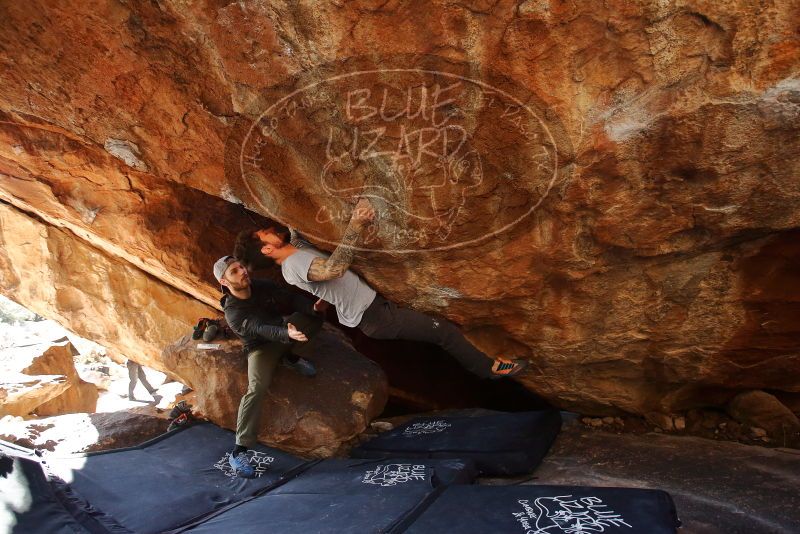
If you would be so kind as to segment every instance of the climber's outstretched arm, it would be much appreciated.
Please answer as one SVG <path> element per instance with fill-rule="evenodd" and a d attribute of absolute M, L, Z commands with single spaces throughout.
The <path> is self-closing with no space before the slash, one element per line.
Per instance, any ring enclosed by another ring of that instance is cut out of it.
<path fill-rule="evenodd" d="M 352 262 L 354 251 L 354 245 L 365 227 L 374 219 L 375 215 L 374 209 L 366 198 L 361 198 L 355 207 L 348 226 L 340 243 L 331 255 L 327 258 L 316 257 L 310 265 L 307 277 L 309 281 L 322 281 L 342 277 Z"/>

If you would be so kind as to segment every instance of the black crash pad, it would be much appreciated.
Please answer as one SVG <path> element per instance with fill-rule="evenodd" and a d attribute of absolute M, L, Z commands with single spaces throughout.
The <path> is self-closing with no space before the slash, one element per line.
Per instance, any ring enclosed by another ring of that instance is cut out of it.
<path fill-rule="evenodd" d="M 143 532 L 198 533 L 235 532 L 243 534 L 269 532 L 278 534 L 390 532 L 428 533 L 451 532 L 463 533 L 514 532 L 537 534 L 612 532 L 660 534 L 674 533 L 679 523 L 671 497 L 661 490 L 556 486 L 472 486 L 477 470 L 471 460 L 414 458 L 408 459 L 335 459 L 308 462 L 274 449 L 257 446 L 260 477 L 249 481 L 231 476 L 225 462 L 234 434 L 207 423 L 172 432 L 137 447 L 59 458 L 48 455 L 45 468 L 66 480 L 47 479 L 37 456 L 0 447 L 0 500 L 11 532 L 71 532 L 95 534 L 127 534 Z M 407 428 L 458 428 L 458 422 L 449 417 L 450 426 L 425 421 L 422 426 L 411 423 Z"/>
<path fill-rule="evenodd" d="M 476 471 L 470 463 L 456 460 L 359 460 L 333 459 L 319 462 L 291 480 L 265 494 L 231 506 L 178 532 L 205 533 L 234 532 L 241 534 L 268 532 L 272 534 L 325 533 L 362 533 L 387 531 L 432 498 L 449 483 L 472 483 Z"/>
<path fill-rule="evenodd" d="M 406 487 L 410 484 L 428 488 L 433 488 L 453 484 L 471 484 L 478 474 L 472 462 L 455 459 L 430 460 L 408 459 L 373 460 L 369 459 L 329 459 L 321 461 L 286 483 L 271 491 L 272 494 L 302 493 L 326 493 L 332 495 L 359 492 L 374 492 L 376 488 L 387 487 Z"/>
<path fill-rule="evenodd" d="M 665 491 L 645 489 L 523 485 L 519 486 L 453 486 L 446 488 L 430 506 L 415 517 L 410 517 L 393 531 L 413 534 L 451 532 L 462 534 L 509 533 L 528 534 L 573 534 L 601 532 L 605 534 L 674 534 L 680 524 L 671 497 Z"/>
<path fill-rule="evenodd" d="M 481 473 L 487 475 L 511 475 L 531 472 L 537 467 L 549 449 L 561 427 L 561 416 L 557 410 L 513 413 L 497 412 L 479 416 L 449 416 L 416 418 L 361 445 L 351 452 L 351 457 L 364 458 L 415 457 L 422 458 L 457 458 L 473 460 Z"/>
<path fill-rule="evenodd" d="M 211 424 L 198 424 L 165 434 L 136 447 L 65 457 L 48 456 L 47 462 L 50 472 L 64 480 L 75 494 L 91 506 L 100 510 L 131 531 L 144 534 L 160 532 L 177 527 L 194 519 L 265 490 L 306 467 L 308 463 L 302 459 L 273 448 L 257 445 L 253 452 L 260 477 L 248 480 L 234 476 L 226 460 L 234 444 L 234 433 Z"/>
<path fill-rule="evenodd" d="M 40 464 L 36 461 L 30 459 L 0 454 L 0 531 L 18 534 L 27 534 L 39 532 L 46 532 L 56 534 L 93 533 L 107 532 L 104 528 L 94 524 L 84 526 L 70 513 L 49 484 Z M 10 452 L 4 449 L 4 453 Z"/>

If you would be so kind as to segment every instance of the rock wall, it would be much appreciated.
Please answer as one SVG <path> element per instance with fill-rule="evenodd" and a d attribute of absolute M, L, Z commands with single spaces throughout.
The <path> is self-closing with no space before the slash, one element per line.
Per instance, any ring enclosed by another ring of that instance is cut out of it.
<path fill-rule="evenodd" d="M 3 351 L 0 363 L 4 378 L 0 387 L 0 415 L 26 416 L 33 413 L 43 416 L 94 411 L 98 400 L 98 392 L 96 386 L 81 379 L 75 368 L 73 356 L 77 351 L 68 340 L 64 338 L 53 342 L 8 348 Z"/>
<path fill-rule="evenodd" d="M 4 232 L 2 292 L 80 333 L 155 366 L 159 350 L 197 317 L 210 313 L 217 295 L 208 266 L 229 248 L 236 231 L 261 220 L 241 207 L 298 227 L 329 251 L 344 228 L 350 193 L 370 193 L 379 209 L 378 227 L 354 266 L 376 289 L 403 304 L 450 317 L 490 354 L 525 354 L 534 364 L 522 383 L 561 406 L 600 414 L 665 412 L 699 406 L 721 406 L 741 389 L 800 392 L 800 286 L 798 236 L 800 225 L 800 2 L 719 2 L 701 0 L 580 2 L 545 0 L 484 2 L 165 2 L 8 2 L 0 6 L 0 200 L 36 217 L 35 243 L 49 243 L 36 251 Z M 97 256 L 138 281 L 90 273 L 91 290 L 55 244 L 68 242 L 80 263 Z M 415 115 L 402 107 L 408 102 L 426 109 Z"/>

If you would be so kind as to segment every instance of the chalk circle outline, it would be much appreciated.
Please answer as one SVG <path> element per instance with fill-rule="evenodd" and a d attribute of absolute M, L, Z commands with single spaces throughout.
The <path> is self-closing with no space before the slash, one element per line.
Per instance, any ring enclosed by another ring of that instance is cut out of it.
<path fill-rule="evenodd" d="M 263 112 L 255 119 L 242 140 L 239 158 L 239 167 L 241 179 L 250 195 L 269 218 L 282 224 L 286 224 L 268 209 L 261 201 L 260 195 L 254 192 L 244 168 L 244 152 L 253 131 L 263 118 L 271 113 L 274 108 L 297 95 L 324 83 L 355 76 L 382 73 L 418 73 L 443 76 L 478 85 L 504 96 L 524 109 L 538 121 L 553 148 L 553 173 L 544 192 L 539 199 L 527 212 L 500 228 L 479 237 L 456 243 L 433 248 L 421 249 L 403 249 L 371 248 L 352 246 L 354 250 L 366 252 L 379 252 L 395 254 L 406 254 L 452 250 L 478 243 L 509 230 L 531 215 L 547 197 L 558 176 L 558 147 L 552 134 L 545 121 L 534 111 L 516 97 L 501 89 L 496 88 L 482 81 L 443 71 L 414 68 L 392 68 L 383 69 L 360 70 L 325 78 L 298 89 L 278 100 Z M 326 239 L 303 229 L 302 234 L 316 240 L 338 246 L 340 241 Z"/>

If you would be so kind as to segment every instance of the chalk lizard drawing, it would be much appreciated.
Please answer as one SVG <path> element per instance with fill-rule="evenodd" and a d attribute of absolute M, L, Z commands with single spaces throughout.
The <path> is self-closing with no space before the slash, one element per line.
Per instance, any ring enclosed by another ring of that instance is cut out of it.
<path fill-rule="evenodd" d="M 576 534 L 594 532 L 605 532 L 607 528 L 616 527 L 625 527 L 632 528 L 621 515 L 609 509 L 599 497 L 574 497 L 568 495 L 562 496 L 536 498 L 531 506 L 530 501 L 524 499 L 517 501 L 523 506 L 524 512 L 513 512 L 514 517 L 522 526 L 527 534 L 549 534 L 560 532 L 567 534 Z"/>
<path fill-rule="evenodd" d="M 377 465 L 375 469 L 366 472 L 362 480 L 363 484 L 373 484 L 388 487 L 406 483 L 415 480 L 419 480 L 423 481 L 427 478 L 424 465 L 404 464 L 386 464 L 384 465 Z"/>

